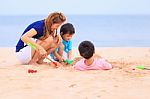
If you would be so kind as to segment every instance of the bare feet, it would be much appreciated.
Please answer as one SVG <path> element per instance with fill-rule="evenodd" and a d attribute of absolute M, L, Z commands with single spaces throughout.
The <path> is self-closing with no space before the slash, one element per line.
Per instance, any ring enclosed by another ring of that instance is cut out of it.
<path fill-rule="evenodd" d="M 39 64 L 35 62 L 30 62 L 27 64 L 32 65 L 38 66 Z"/>
<path fill-rule="evenodd" d="M 50 63 L 42 61 L 41 61 L 36 62 L 40 65 L 50 65 Z"/>

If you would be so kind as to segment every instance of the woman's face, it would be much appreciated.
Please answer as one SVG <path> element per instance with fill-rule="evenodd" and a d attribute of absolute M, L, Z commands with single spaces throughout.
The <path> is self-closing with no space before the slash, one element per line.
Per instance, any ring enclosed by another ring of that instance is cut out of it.
<path fill-rule="evenodd" d="M 56 23 L 51 26 L 51 31 L 53 31 L 57 29 L 61 24 L 62 23 Z"/>

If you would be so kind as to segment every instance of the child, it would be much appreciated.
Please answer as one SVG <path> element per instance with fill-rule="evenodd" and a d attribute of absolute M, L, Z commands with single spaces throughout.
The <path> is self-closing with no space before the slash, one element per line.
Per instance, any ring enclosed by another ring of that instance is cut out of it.
<path fill-rule="evenodd" d="M 52 53 L 54 54 L 51 54 L 52 58 L 59 61 L 60 62 L 64 61 L 66 59 L 71 60 L 72 52 L 72 40 L 71 39 L 75 33 L 75 31 L 74 27 L 71 23 L 67 23 L 63 25 L 62 25 L 60 29 L 60 34 L 62 38 L 62 44 L 60 44 L 59 48 Z"/>
<path fill-rule="evenodd" d="M 104 59 L 101 59 L 97 57 L 94 57 L 95 49 L 93 44 L 89 41 L 85 41 L 81 42 L 78 48 L 79 50 L 80 55 L 84 58 L 79 61 L 74 65 L 74 69 L 83 71 L 84 70 L 105 70 L 113 68 L 111 67 L 113 66 Z"/>
<path fill-rule="evenodd" d="M 47 56 L 47 55 L 58 47 L 60 42 L 61 42 L 57 35 L 57 29 L 62 23 L 66 21 L 66 17 L 61 13 L 57 12 L 52 12 L 54 13 L 50 13 L 47 18 L 43 20 L 37 21 L 31 24 L 26 28 L 21 37 L 16 46 L 16 55 L 19 60 L 22 64 L 27 64 L 36 65 L 45 63 L 43 61 Z"/>

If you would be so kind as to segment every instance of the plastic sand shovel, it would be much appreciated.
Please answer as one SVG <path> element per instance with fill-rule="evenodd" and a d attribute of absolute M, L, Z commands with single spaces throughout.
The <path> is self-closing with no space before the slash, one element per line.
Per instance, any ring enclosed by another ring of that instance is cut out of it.
<path fill-rule="evenodd" d="M 69 65 L 73 63 L 73 60 L 69 60 L 67 59 L 63 61 L 68 64 L 69 64 Z"/>
<path fill-rule="evenodd" d="M 32 43 L 28 42 L 27 41 L 27 45 L 29 45 L 32 49 L 36 49 L 36 45 L 35 47 Z"/>
<path fill-rule="evenodd" d="M 150 68 L 146 68 L 143 66 L 136 66 L 137 69 L 146 70 L 150 70 Z"/>
<path fill-rule="evenodd" d="M 57 67 L 57 62 L 52 61 L 50 58 L 46 57 L 46 59 L 48 59 L 50 61 Z"/>

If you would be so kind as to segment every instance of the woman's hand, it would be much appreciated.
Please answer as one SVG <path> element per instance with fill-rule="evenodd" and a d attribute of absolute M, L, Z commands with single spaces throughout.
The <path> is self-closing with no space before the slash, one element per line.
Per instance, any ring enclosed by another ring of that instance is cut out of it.
<path fill-rule="evenodd" d="M 38 51 L 39 53 L 43 58 L 47 57 L 47 53 L 45 49 L 44 48 L 40 48 Z"/>

